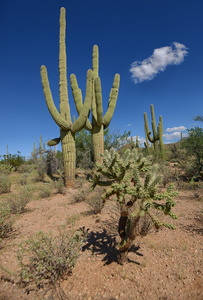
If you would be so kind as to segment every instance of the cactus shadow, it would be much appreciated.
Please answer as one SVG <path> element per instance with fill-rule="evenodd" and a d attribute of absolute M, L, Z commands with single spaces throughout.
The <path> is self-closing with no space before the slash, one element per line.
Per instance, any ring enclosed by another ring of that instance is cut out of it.
<path fill-rule="evenodd" d="M 86 244 L 83 246 L 82 251 L 86 251 L 87 250 L 91 251 L 92 255 L 104 255 L 103 259 L 102 260 L 104 263 L 104 265 L 108 265 L 112 263 L 113 262 L 117 262 L 118 264 L 118 256 L 119 252 L 117 248 L 117 246 L 116 235 L 112 235 L 107 233 L 107 232 L 104 228 L 103 231 L 99 231 L 93 232 L 95 231 L 88 232 L 88 236 L 86 240 Z M 133 245 L 130 249 L 129 252 L 133 252 L 137 255 L 141 256 L 143 255 L 137 252 L 140 248 L 139 246 L 137 247 Z M 139 265 L 139 263 L 128 259 L 128 262 L 132 262 Z"/>

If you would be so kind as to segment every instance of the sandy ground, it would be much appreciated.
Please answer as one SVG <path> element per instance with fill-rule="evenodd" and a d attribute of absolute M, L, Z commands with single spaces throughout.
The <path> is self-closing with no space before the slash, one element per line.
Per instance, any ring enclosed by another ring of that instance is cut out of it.
<path fill-rule="evenodd" d="M 18 286 L 18 277 L 19 267 L 17 261 L 18 244 L 40 230 L 47 233 L 51 230 L 56 233 L 58 226 L 66 224 L 67 230 L 71 230 L 71 222 L 74 221 L 74 229 L 84 227 L 89 234 L 71 275 L 61 283 L 61 288 L 66 295 L 60 298 L 73 300 L 80 299 L 155 299 L 169 300 L 180 299 L 184 300 L 189 299 L 203 299 L 203 270 L 202 266 L 203 232 L 203 202 L 195 198 L 192 190 L 179 190 L 179 195 L 175 198 L 176 204 L 174 211 L 178 216 L 178 220 L 170 221 L 177 226 L 177 230 L 170 230 L 163 228 L 157 232 L 154 230 L 143 238 L 138 237 L 128 256 L 129 260 L 123 265 L 119 265 L 116 260 L 117 249 L 116 245 L 119 240 L 116 229 L 118 220 L 118 215 L 113 206 L 112 202 L 107 202 L 101 213 L 97 215 L 90 213 L 90 207 L 85 201 L 78 203 L 73 202 L 74 194 L 79 192 L 75 189 L 67 189 L 65 195 L 55 194 L 47 199 L 33 200 L 28 204 L 26 212 L 17 216 L 12 234 L 3 240 L 0 252 L 0 299 L 10 300 L 23 299 L 43 299 L 43 291 L 30 291 L 28 295 L 25 289 Z M 44 297 L 44 299 L 59 299 L 49 292 Z"/>

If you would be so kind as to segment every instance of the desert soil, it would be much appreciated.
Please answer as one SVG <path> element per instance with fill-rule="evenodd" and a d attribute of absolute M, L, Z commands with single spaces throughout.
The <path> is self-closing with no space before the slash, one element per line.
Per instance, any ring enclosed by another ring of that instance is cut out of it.
<path fill-rule="evenodd" d="M 61 283 L 61 288 L 66 295 L 60 299 L 78 300 L 83 299 L 106 299 L 110 300 L 121 299 L 158 299 L 162 300 L 187 299 L 203 299 L 203 270 L 202 266 L 203 230 L 203 207 L 202 202 L 194 197 L 193 191 L 179 189 L 179 195 L 175 197 L 176 205 L 173 210 L 178 216 L 178 220 L 169 220 L 178 227 L 175 231 L 164 228 L 158 231 L 154 230 L 145 237 L 138 237 L 128 256 L 128 262 L 123 265 L 119 265 L 116 260 L 117 249 L 116 245 L 119 241 L 116 229 L 118 214 L 114 208 L 112 201 L 107 202 L 101 213 L 96 215 L 90 212 L 90 207 L 85 201 L 77 203 L 74 200 L 74 195 L 78 189 L 68 188 L 65 195 L 55 194 L 46 199 L 34 200 L 28 203 L 26 212 L 19 215 L 16 219 L 13 232 L 3 241 L 0 251 L 0 299 L 10 300 L 27 299 L 58 299 L 56 295 L 51 296 L 50 291 L 44 296 L 44 291 L 32 291 L 28 294 L 24 288 L 18 286 L 18 275 L 19 269 L 17 261 L 17 252 L 19 243 L 41 230 L 46 233 L 50 230 L 55 233 L 60 225 L 66 224 L 67 230 L 71 230 L 71 222 L 74 221 L 74 229 L 85 227 L 89 234 L 71 275 Z"/>

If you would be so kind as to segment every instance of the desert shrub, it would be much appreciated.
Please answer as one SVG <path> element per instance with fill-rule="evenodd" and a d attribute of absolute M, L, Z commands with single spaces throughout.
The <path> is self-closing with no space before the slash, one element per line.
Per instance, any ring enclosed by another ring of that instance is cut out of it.
<path fill-rule="evenodd" d="M 10 210 L 9 205 L 5 203 L 2 201 L 0 201 L 0 242 L 2 238 L 6 237 L 8 233 L 12 231 L 12 220 L 10 218 Z"/>
<path fill-rule="evenodd" d="M 21 173 L 31 173 L 34 168 L 34 165 L 28 163 L 24 163 L 20 165 L 17 169 L 18 172 Z"/>
<path fill-rule="evenodd" d="M 37 288 L 41 288 L 48 284 L 55 286 L 57 282 L 64 278 L 68 275 L 70 275 L 73 268 L 79 255 L 79 252 L 83 244 L 83 239 L 82 232 L 80 231 L 75 232 L 70 235 L 59 230 L 59 236 L 54 237 L 52 233 L 47 234 L 40 232 L 35 235 L 19 245 L 18 256 L 18 261 L 21 269 L 20 274 L 21 280 L 26 284 L 33 284 Z"/>
<path fill-rule="evenodd" d="M 185 161 L 187 158 L 187 153 L 185 149 L 180 148 L 180 145 L 178 144 L 173 144 L 171 147 L 170 158 L 169 156 L 170 161 L 180 162 L 181 161 Z"/>
<path fill-rule="evenodd" d="M 47 198 L 51 196 L 52 194 L 52 190 L 50 186 L 51 185 L 45 184 L 44 185 L 40 187 L 39 192 L 39 194 L 38 194 L 40 198 Z"/>
<path fill-rule="evenodd" d="M 45 158 L 43 157 L 39 158 L 35 161 L 35 168 L 37 172 L 36 181 L 44 181 L 45 179 L 45 177 L 47 173 L 47 163 Z"/>
<path fill-rule="evenodd" d="M 11 185 L 11 181 L 9 177 L 5 174 L 1 173 L 3 174 L 0 174 L 0 194 L 6 193 L 10 192 Z"/>
<path fill-rule="evenodd" d="M 26 206 L 32 199 L 33 195 L 32 189 L 29 188 L 29 186 L 26 186 L 20 193 L 16 194 L 14 194 L 9 198 L 7 200 L 8 206 L 9 204 L 10 212 L 13 214 L 20 214 L 25 212 Z"/>
<path fill-rule="evenodd" d="M 55 180 L 55 187 L 57 191 L 57 193 L 61 194 L 65 194 L 66 192 L 65 185 L 64 187 L 64 182 L 63 178 L 60 177 L 58 180 Z"/>
<path fill-rule="evenodd" d="M 183 175 L 185 180 L 187 181 L 191 181 L 191 180 L 197 173 L 197 167 L 198 169 L 197 163 L 194 157 L 188 157 L 188 159 L 183 166 Z"/>
<path fill-rule="evenodd" d="M 91 211 L 95 214 L 100 213 L 102 209 L 104 206 L 103 200 L 101 196 L 102 196 L 103 190 L 103 188 L 99 187 L 98 187 L 88 196 L 87 200 L 87 204 L 88 203 L 91 209 Z"/>
<path fill-rule="evenodd" d="M 27 184 L 28 174 L 29 173 L 22 173 L 19 179 L 19 183 L 22 185 L 26 185 Z"/>
<path fill-rule="evenodd" d="M 25 157 L 24 157 L 20 155 L 20 151 L 17 151 L 18 154 L 14 154 L 13 156 L 13 154 L 3 155 L 3 160 L 2 158 L 1 163 L 7 164 L 11 166 L 16 170 L 19 166 L 25 162 Z"/>
<path fill-rule="evenodd" d="M 48 153 L 46 155 L 47 165 L 47 174 L 50 175 L 56 174 L 60 164 L 60 162 L 55 152 L 51 150 L 50 150 L 46 152 Z"/>
<path fill-rule="evenodd" d="M 0 173 L 2 173 L 6 175 L 11 174 L 9 173 L 14 172 L 15 168 L 10 165 L 11 164 L 5 163 L 0 163 Z"/>
<path fill-rule="evenodd" d="M 84 202 L 89 196 L 90 190 L 89 186 L 85 185 L 82 186 L 76 190 L 76 192 L 74 194 L 73 202 L 77 203 L 82 202 Z"/>
<path fill-rule="evenodd" d="M 184 147 L 187 151 L 187 153 L 189 153 L 196 158 L 196 168 L 195 170 L 199 175 L 202 170 L 203 166 L 203 128 L 197 127 L 195 127 L 188 130 L 188 135 L 187 139 L 183 142 L 183 149 Z"/>

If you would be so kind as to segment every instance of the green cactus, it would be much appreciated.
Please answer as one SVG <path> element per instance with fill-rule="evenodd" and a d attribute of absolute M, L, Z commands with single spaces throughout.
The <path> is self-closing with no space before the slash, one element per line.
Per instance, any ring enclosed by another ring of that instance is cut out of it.
<path fill-rule="evenodd" d="M 181 144 L 183 144 L 183 135 L 181 131 Z"/>
<path fill-rule="evenodd" d="M 144 145 L 147 150 L 147 153 L 150 153 L 150 148 L 148 139 L 147 135 L 146 124 L 144 124 L 145 134 L 146 142 L 144 142 Z"/>
<path fill-rule="evenodd" d="M 33 161 L 35 161 L 36 156 L 35 147 L 35 143 L 34 141 L 33 148 L 33 152 L 32 150 L 31 154 L 33 158 Z"/>
<path fill-rule="evenodd" d="M 164 156 L 164 151 L 163 136 L 163 123 L 162 116 L 159 116 L 158 131 L 159 144 L 161 157 L 163 158 Z"/>
<path fill-rule="evenodd" d="M 86 93 L 84 104 L 84 106 L 81 102 L 82 107 L 79 114 L 79 117 L 72 123 L 71 119 L 69 101 L 68 97 L 67 72 L 66 52 L 65 37 L 66 23 L 65 12 L 65 8 L 62 7 L 60 11 L 60 29 L 59 52 L 59 91 L 60 105 L 59 109 L 60 113 L 57 110 L 53 101 L 48 79 L 46 66 L 41 66 L 41 78 L 46 102 L 47 106 L 52 117 L 56 123 L 60 128 L 60 137 L 49 141 L 47 144 L 50 146 L 55 146 L 61 141 L 62 145 L 62 149 L 64 168 L 64 175 L 65 185 L 69 186 L 74 184 L 75 174 L 76 157 L 75 140 L 75 133 L 81 130 L 86 124 L 90 109 L 91 105 L 92 81 L 92 70 L 87 70 Z M 78 105 L 78 101 L 82 101 L 82 98 L 74 97 L 76 108 Z M 70 77 L 76 77 L 73 73 Z"/>
<path fill-rule="evenodd" d="M 142 154 L 137 149 L 127 150 L 121 155 L 112 149 L 109 151 L 105 151 L 102 164 L 97 164 L 97 168 L 93 175 L 93 189 L 98 185 L 106 187 L 106 189 L 102 195 L 103 202 L 114 194 L 120 207 L 120 217 L 118 226 L 118 230 L 121 240 L 119 247 L 119 254 L 118 259 L 121 264 L 127 259 L 127 254 L 135 239 L 140 234 L 146 234 L 146 227 L 140 228 L 144 221 L 146 222 L 146 218 L 150 219 L 156 228 L 164 226 L 170 229 L 175 229 L 174 225 L 160 221 L 156 214 L 156 210 L 160 211 L 171 218 L 175 219 L 178 217 L 170 210 L 176 203 L 171 199 L 178 194 L 177 193 L 170 184 L 166 191 L 161 193 L 157 192 L 157 187 L 161 180 L 161 176 L 157 174 L 157 166 L 153 165 L 152 164 L 149 158 L 144 158 Z M 101 181 L 100 176 L 107 179 Z"/>
<path fill-rule="evenodd" d="M 131 149 L 133 149 L 137 146 L 136 145 L 134 141 L 132 135 L 131 138 Z"/>
<path fill-rule="evenodd" d="M 94 45 L 93 49 L 92 62 L 92 75 L 93 79 L 92 94 L 92 122 L 90 122 L 88 118 L 85 127 L 87 130 L 91 131 L 92 135 L 93 148 L 94 152 L 94 158 L 95 162 L 101 162 L 101 154 L 104 154 L 104 130 L 108 127 L 113 115 L 115 108 L 117 100 L 120 81 L 120 75 L 118 74 L 115 75 L 112 88 L 110 93 L 109 98 L 108 108 L 106 113 L 103 117 L 102 95 L 100 78 L 98 73 L 99 67 L 99 57 L 98 46 Z M 71 85 L 73 96 L 79 98 L 78 105 L 76 106 L 78 115 L 83 107 L 81 99 L 81 92 L 78 86 L 76 78 L 73 75 L 71 78 Z"/>
<path fill-rule="evenodd" d="M 139 142 L 138 135 L 136 135 L 136 147 L 138 150 L 139 146 Z"/>
<path fill-rule="evenodd" d="M 148 146 L 148 139 L 152 144 L 151 146 L 155 153 L 156 156 L 159 152 L 160 151 L 162 157 L 164 154 L 163 135 L 163 127 L 162 116 L 159 117 L 159 123 L 156 131 L 156 124 L 154 111 L 154 107 L 151 103 L 150 110 L 151 108 L 151 116 L 152 120 L 151 124 L 152 124 L 153 137 L 151 137 L 151 132 L 149 129 L 149 127 L 146 113 L 144 113 L 144 124 L 146 136 L 146 148 L 149 149 Z"/>

